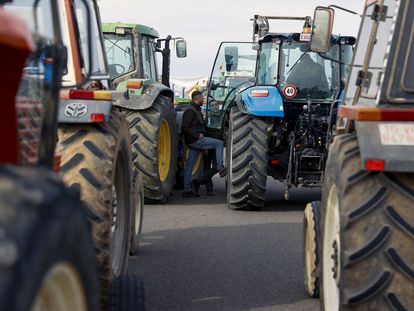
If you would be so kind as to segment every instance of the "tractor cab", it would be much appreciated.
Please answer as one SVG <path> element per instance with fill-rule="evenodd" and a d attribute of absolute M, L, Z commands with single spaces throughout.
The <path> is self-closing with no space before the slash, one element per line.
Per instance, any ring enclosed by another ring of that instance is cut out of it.
<path fill-rule="evenodd" d="M 187 53 L 186 46 L 186 41 L 182 38 L 172 38 L 170 35 L 163 39 L 159 38 L 159 34 L 157 30 L 147 26 L 135 24 L 115 23 L 104 23 L 102 26 L 104 35 L 105 47 L 105 52 L 108 60 L 111 78 L 115 88 L 121 82 L 130 79 L 135 79 L 150 80 L 162 83 L 169 88 L 170 62 L 170 43 L 172 40 L 175 44 L 177 58 L 185 58 Z M 156 52 L 160 52 L 163 58 L 162 77 L 160 82 L 157 61 Z"/>
<path fill-rule="evenodd" d="M 142 173 L 143 181 L 145 185 L 145 197 L 153 202 L 167 202 L 175 182 L 175 176 L 179 151 L 178 144 L 179 133 L 177 125 L 180 114 L 174 112 L 174 94 L 170 87 L 170 44 L 175 43 L 177 58 L 186 58 L 186 41 L 182 38 L 173 38 L 169 35 L 163 39 L 159 38 L 159 33 L 153 28 L 137 24 L 117 23 L 104 23 L 102 27 L 105 46 L 105 52 L 108 62 L 111 79 L 111 87 L 116 90 L 113 98 L 115 104 L 125 115 L 130 124 L 130 134 L 133 139 L 131 143 L 134 167 Z M 160 79 L 157 64 L 157 53 L 162 53 L 162 75 Z"/>
<path fill-rule="evenodd" d="M 414 119 L 414 105 L 412 70 L 413 49 L 412 44 L 413 31 L 410 23 L 406 22 L 411 19 L 414 14 L 414 7 L 410 1 L 400 5 L 393 1 L 367 1 L 360 26 L 359 38 L 349 76 L 343 102 L 338 113 L 337 127 L 338 133 L 348 133 L 356 130 L 361 150 L 362 161 L 364 169 L 371 170 L 400 171 L 413 172 L 412 157 L 412 150 L 414 143 L 414 137 L 411 123 Z M 334 15 L 331 8 L 318 7 L 315 11 L 315 26 L 319 31 L 319 35 L 315 35 L 311 43 L 312 49 L 326 49 L 326 38 L 330 36 L 331 30 L 329 26 L 333 23 Z"/>
<path fill-rule="evenodd" d="M 1 27 L 3 40 L 2 51 L 3 61 L 1 66 L 5 73 L 2 85 L 2 91 L 5 104 L 0 122 L 3 132 L 9 134 L 4 136 L 6 149 L 2 153 L 0 162 L 18 163 L 20 165 L 40 166 L 51 168 L 56 164 L 58 169 L 59 157 L 55 157 L 57 113 L 58 107 L 58 93 L 61 87 L 61 78 L 66 66 L 67 49 L 63 44 L 59 26 L 60 19 L 56 17 L 56 7 L 52 1 L 48 0 L 37 1 L 29 0 L 16 0 L 4 5 L 0 9 L 4 19 Z M 17 144 L 17 148 L 10 146 Z"/>
<path fill-rule="evenodd" d="M 227 118 L 230 107 L 239 93 L 241 97 L 241 110 L 258 116 L 279 117 L 287 119 L 296 119 L 303 111 L 303 106 L 310 101 L 316 104 L 328 104 L 327 112 L 331 103 L 341 97 L 349 70 L 347 65 L 351 62 L 355 38 L 342 36 L 331 36 L 328 50 L 324 53 L 311 52 L 309 44 L 310 40 L 310 17 L 294 17 L 288 19 L 305 20 L 303 33 L 269 33 L 268 23 L 262 22 L 271 19 L 279 19 L 275 17 L 263 17 L 255 16 L 253 39 L 258 42 L 223 42 L 218 51 L 208 86 L 207 122 L 210 136 L 225 140 Z"/>
<path fill-rule="evenodd" d="M 347 73 L 345 66 L 341 67 L 338 61 L 343 62 L 350 62 L 352 55 L 352 46 L 355 42 L 355 39 L 351 37 L 344 37 L 332 36 L 329 50 L 323 54 L 312 52 L 309 49 L 309 41 L 304 40 L 299 32 L 290 34 L 268 34 L 259 41 L 260 47 L 258 55 L 257 76 L 256 86 L 276 86 L 285 101 L 300 102 L 310 99 L 317 102 L 331 102 L 337 98 L 344 85 L 344 81 Z"/>

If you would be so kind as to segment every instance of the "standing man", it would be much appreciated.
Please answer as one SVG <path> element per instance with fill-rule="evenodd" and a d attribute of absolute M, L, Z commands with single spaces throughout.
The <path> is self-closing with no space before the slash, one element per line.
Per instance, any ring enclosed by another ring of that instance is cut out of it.
<path fill-rule="evenodd" d="M 209 137 L 205 137 L 206 131 L 206 126 L 202 115 L 201 108 L 204 102 L 204 98 L 201 91 L 194 91 L 192 94 L 192 100 L 183 115 L 182 127 L 182 131 L 184 135 L 185 144 L 189 147 L 189 154 L 187 164 L 184 170 L 184 188 L 183 197 L 191 197 L 194 195 L 192 190 L 191 181 L 191 174 L 198 155 L 202 150 L 215 149 L 216 167 L 214 173 L 218 172 L 222 178 L 226 175 L 227 171 L 223 164 L 223 148 L 224 144 L 222 141 Z"/>

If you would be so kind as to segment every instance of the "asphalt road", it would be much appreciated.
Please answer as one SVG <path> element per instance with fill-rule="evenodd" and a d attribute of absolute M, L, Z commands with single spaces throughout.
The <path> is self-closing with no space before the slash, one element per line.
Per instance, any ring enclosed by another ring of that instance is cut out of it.
<path fill-rule="evenodd" d="M 319 301 L 307 298 L 303 285 L 302 240 L 302 220 L 304 207 L 308 201 L 318 199 L 321 191 L 297 189 L 292 190 L 290 202 L 283 199 L 283 187 L 272 179 L 268 179 L 267 204 L 263 210 L 256 212 L 231 211 L 225 205 L 225 188 L 223 179 L 215 178 L 215 197 L 207 197 L 202 188 L 202 196 L 198 198 L 181 198 L 181 192 L 175 192 L 170 202 L 166 205 L 147 205 L 144 214 L 144 224 L 139 255 L 130 260 L 129 271 L 145 277 L 147 307 L 149 311 L 164 310 L 300 310 L 319 310 Z"/>

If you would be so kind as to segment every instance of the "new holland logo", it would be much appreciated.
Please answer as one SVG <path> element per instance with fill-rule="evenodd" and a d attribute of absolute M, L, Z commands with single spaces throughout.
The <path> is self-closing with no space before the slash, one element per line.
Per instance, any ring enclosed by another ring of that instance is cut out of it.
<path fill-rule="evenodd" d="M 65 108 L 64 113 L 66 116 L 76 118 L 80 118 L 84 116 L 87 112 L 87 107 L 85 104 L 79 103 L 69 103 L 71 104 L 67 104 Z"/>

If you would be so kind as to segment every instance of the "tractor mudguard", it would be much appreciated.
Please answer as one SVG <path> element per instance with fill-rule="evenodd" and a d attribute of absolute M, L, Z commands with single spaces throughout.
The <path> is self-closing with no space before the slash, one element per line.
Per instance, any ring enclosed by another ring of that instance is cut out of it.
<path fill-rule="evenodd" d="M 410 134 L 414 126 L 414 122 L 380 122 L 368 121 L 360 122 L 356 121 L 355 126 L 363 168 L 366 169 L 367 160 L 375 160 L 384 161 L 384 167 L 383 171 L 412 173 L 414 170 L 414 159 L 412 155 L 414 152 L 414 145 Z"/>
<path fill-rule="evenodd" d="M 99 117 L 99 122 L 108 121 L 110 117 L 112 106 L 112 102 L 104 100 L 83 100 L 75 99 L 65 100 L 61 99 L 59 104 L 58 113 L 58 123 L 89 123 L 98 122 L 97 118 Z M 102 115 L 104 115 L 104 120 L 102 120 Z"/>
<path fill-rule="evenodd" d="M 169 88 L 158 82 L 148 79 L 128 79 L 130 80 L 123 81 L 118 84 L 116 92 L 113 95 L 114 105 L 117 106 L 133 110 L 144 110 L 151 107 L 157 97 L 161 94 L 168 97 L 173 98 L 174 94 Z"/>
<path fill-rule="evenodd" d="M 249 88 L 245 90 L 237 96 L 235 100 L 239 110 L 245 113 L 257 116 L 276 117 L 284 117 L 283 102 L 282 97 L 276 87 L 268 86 L 254 86 L 256 87 Z"/>

